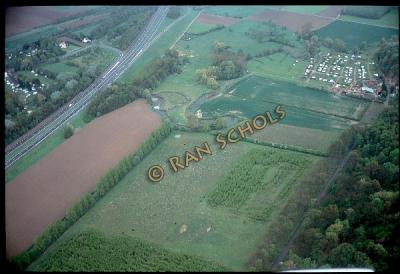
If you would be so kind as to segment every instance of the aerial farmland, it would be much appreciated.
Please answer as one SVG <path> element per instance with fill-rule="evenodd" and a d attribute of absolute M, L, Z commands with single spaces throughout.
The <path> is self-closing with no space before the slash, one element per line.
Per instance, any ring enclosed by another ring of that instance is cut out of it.
<path fill-rule="evenodd" d="M 326 268 L 360 268 L 377 271 L 392 270 L 399 255 L 396 228 L 400 223 L 397 202 L 399 196 L 398 133 L 398 6 L 303 6 L 81 6 L 11 7 L 6 10 L 5 57 L 5 171 L 6 256 L 11 269 L 31 271 L 202 271 L 273 271 Z"/>

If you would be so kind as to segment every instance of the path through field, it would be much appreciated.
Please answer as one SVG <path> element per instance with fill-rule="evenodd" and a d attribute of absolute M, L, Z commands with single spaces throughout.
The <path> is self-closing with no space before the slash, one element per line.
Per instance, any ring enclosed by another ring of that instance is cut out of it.
<path fill-rule="evenodd" d="M 282 247 L 281 251 L 273 264 L 273 269 L 277 269 L 279 264 L 283 261 L 287 255 L 289 250 L 293 244 L 295 240 L 302 230 L 302 226 L 305 219 L 306 213 L 305 211 L 302 217 L 297 224 L 294 229 L 287 244 L 286 244 Z M 321 192 L 319 196 L 318 195 L 317 203 L 320 203 L 324 198 L 328 192 L 328 191 L 333 184 L 347 162 L 351 152 L 354 147 L 354 144 L 352 147 L 344 158 L 332 176 L 326 184 L 324 188 Z"/>

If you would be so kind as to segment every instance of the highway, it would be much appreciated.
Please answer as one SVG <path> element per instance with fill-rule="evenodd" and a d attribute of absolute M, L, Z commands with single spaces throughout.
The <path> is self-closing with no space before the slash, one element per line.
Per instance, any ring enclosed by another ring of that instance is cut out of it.
<path fill-rule="evenodd" d="M 145 50 L 161 36 L 159 35 L 155 36 L 159 28 L 166 16 L 169 8 L 161 5 L 153 15 L 148 23 L 136 40 L 120 56 L 115 59 L 114 63 L 109 66 L 91 85 L 77 95 L 69 102 L 60 108 L 34 128 L 6 147 L 5 166 L 6 169 L 43 141 L 56 130 L 64 125 L 81 110 L 88 105 L 95 95 L 105 88 L 109 86 L 122 75 Z"/>

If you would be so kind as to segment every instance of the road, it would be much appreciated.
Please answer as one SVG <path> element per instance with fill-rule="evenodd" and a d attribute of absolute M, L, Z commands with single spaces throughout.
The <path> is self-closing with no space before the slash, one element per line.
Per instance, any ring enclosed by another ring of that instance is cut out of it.
<path fill-rule="evenodd" d="M 153 15 L 149 22 L 135 41 L 131 45 L 131 46 L 115 59 L 113 64 L 108 67 L 91 85 L 81 92 L 70 101 L 31 130 L 6 147 L 5 168 L 9 167 L 44 140 L 56 130 L 64 125 L 81 110 L 90 103 L 91 99 L 102 90 L 110 85 L 122 75 L 143 52 L 161 36 L 154 36 L 164 20 L 168 11 L 169 7 L 161 6 L 157 10 Z"/>
<path fill-rule="evenodd" d="M 273 264 L 273 269 L 277 270 L 282 261 L 285 259 L 289 251 L 295 240 L 300 233 L 303 229 L 303 224 L 306 217 L 307 208 L 302 217 L 297 224 L 294 229 L 290 237 L 288 242 L 283 246 L 278 256 L 275 260 Z M 317 199 L 317 203 L 320 204 L 334 183 L 337 177 L 343 169 L 349 158 L 351 153 L 355 146 L 355 144 L 353 144 L 337 168 L 334 173 L 324 187 Z"/>

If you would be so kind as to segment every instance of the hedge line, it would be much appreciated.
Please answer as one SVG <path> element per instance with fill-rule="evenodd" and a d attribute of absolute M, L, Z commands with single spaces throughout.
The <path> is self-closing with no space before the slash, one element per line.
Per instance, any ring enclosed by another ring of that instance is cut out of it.
<path fill-rule="evenodd" d="M 88 193 L 69 209 L 63 219 L 59 220 L 52 224 L 38 236 L 30 248 L 24 251 L 18 255 L 11 258 L 11 263 L 20 269 L 24 269 L 45 252 L 44 251 L 54 242 L 72 225 L 82 216 L 102 197 L 115 185 L 120 181 L 143 159 L 164 139 L 172 132 L 172 126 L 167 122 L 163 122 L 160 128 L 151 133 L 149 137 L 144 141 L 136 152 L 129 155 L 120 161 L 117 166 L 108 171 L 99 181 L 96 186 L 95 191 Z"/>
<path fill-rule="evenodd" d="M 244 141 L 262 145 L 288 150 L 304 153 L 305 153 L 318 156 L 328 156 L 328 153 L 323 153 L 323 152 L 311 149 L 308 149 L 296 146 L 269 142 L 261 140 L 249 138 L 246 138 L 242 140 Z"/>

